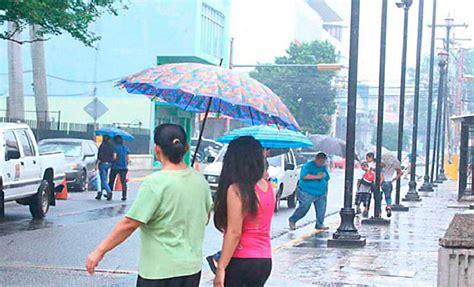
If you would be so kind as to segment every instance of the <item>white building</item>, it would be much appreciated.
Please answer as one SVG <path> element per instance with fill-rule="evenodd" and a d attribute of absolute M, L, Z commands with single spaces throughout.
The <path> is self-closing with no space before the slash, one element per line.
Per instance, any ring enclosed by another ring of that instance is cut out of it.
<path fill-rule="evenodd" d="M 337 51 L 343 53 L 342 44 L 344 37 L 342 19 L 324 0 L 261 0 L 257 1 L 247 0 L 232 1 L 231 12 L 231 35 L 234 39 L 233 64 L 247 64 L 268 63 L 272 62 L 276 56 L 283 56 L 291 42 L 299 43 L 317 40 L 326 40 L 335 46 Z"/>

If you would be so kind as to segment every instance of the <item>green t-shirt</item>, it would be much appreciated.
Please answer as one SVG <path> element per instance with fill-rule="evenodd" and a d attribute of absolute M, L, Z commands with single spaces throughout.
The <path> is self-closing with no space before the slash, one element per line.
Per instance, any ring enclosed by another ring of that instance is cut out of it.
<path fill-rule="evenodd" d="M 209 213 L 212 205 L 212 198 L 208 183 L 203 176 L 191 168 L 179 171 L 159 171 L 149 176 L 145 179 L 133 204 L 126 216 L 143 223 L 141 227 L 141 251 L 139 263 L 139 275 L 146 279 L 163 279 L 175 277 L 192 275 L 201 271 L 202 265 L 202 246 Z"/>

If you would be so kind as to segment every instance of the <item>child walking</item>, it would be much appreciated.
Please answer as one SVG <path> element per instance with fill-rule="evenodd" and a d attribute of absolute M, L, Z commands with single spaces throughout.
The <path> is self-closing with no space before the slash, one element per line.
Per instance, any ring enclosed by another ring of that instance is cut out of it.
<path fill-rule="evenodd" d="M 358 180 L 357 187 L 356 199 L 355 203 L 356 207 L 356 213 L 360 215 L 361 211 L 360 204 L 362 203 L 364 207 L 363 217 L 368 217 L 370 205 L 372 187 L 374 183 L 375 179 L 375 174 L 366 161 L 361 164 L 362 169 L 364 172 L 362 178 Z"/>

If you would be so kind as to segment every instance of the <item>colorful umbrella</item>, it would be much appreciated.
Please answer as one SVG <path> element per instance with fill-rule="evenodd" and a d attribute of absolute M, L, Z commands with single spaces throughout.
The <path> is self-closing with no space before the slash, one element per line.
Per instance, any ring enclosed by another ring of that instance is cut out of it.
<path fill-rule="evenodd" d="M 127 132 L 121 129 L 113 127 L 109 128 L 105 128 L 97 130 L 96 129 L 96 134 L 99 135 L 107 135 L 111 137 L 117 136 L 121 136 L 123 140 L 127 140 L 130 141 L 134 140 L 134 136 Z"/>
<path fill-rule="evenodd" d="M 159 65 L 123 79 L 117 84 L 131 93 L 148 95 L 152 100 L 164 101 L 176 106 L 185 111 L 202 113 L 206 113 L 200 133 L 200 139 L 204 129 L 208 112 L 221 114 L 252 125 L 269 125 L 274 124 L 292 130 L 298 130 L 298 125 L 294 117 L 280 99 L 269 88 L 246 75 L 225 68 L 195 63 L 180 63 L 174 64 Z M 198 149 L 200 141 L 198 141 Z M 195 159 L 194 155 L 193 164 Z"/>
<path fill-rule="evenodd" d="M 305 136 L 301 133 L 285 129 L 278 129 L 273 127 L 265 126 L 259 125 L 261 126 L 244 127 L 246 128 L 236 129 L 227 133 L 223 136 L 217 139 L 218 142 L 225 143 L 229 143 L 236 138 L 243 136 L 252 136 L 260 142 L 264 148 L 300 148 L 309 147 L 313 145 L 311 141 Z"/>

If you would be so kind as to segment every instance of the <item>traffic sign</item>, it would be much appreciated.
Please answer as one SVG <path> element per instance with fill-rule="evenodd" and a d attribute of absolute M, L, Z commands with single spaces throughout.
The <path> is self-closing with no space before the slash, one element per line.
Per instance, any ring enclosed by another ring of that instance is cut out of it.
<path fill-rule="evenodd" d="M 95 120 L 96 120 L 102 116 L 109 110 L 106 105 L 101 102 L 96 96 L 89 104 L 84 107 L 84 111 Z"/>

